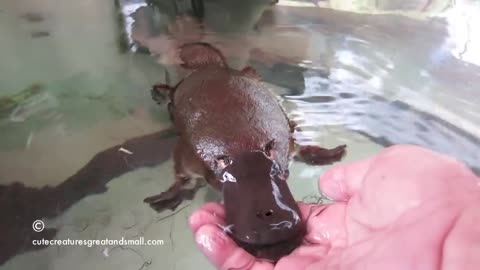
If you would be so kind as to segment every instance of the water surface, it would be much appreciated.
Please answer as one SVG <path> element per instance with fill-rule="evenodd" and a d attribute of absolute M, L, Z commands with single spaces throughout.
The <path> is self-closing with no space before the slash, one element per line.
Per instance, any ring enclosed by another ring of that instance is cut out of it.
<path fill-rule="evenodd" d="M 158 106 L 150 98 L 149 88 L 156 82 L 175 84 L 186 72 L 177 66 L 176 47 L 186 42 L 199 41 L 208 42 L 221 49 L 233 68 L 254 67 L 268 85 L 281 99 L 290 116 L 302 129 L 295 135 L 300 144 L 319 144 L 325 147 L 348 144 L 348 153 L 344 162 L 370 156 L 388 145 L 407 143 L 420 145 L 457 157 L 478 172 L 480 157 L 480 94 L 480 57 L 477 51 L 480 40 L 473 31 L 478 12 L 478 3 L 466 1 L 453 4 L 447 1 L 377 1 L 375 6 L 366 1 L 353 6 L 339 1 L 281 1 L 273 6 L 267 1 L 178 1 L 94 1 L 8 0 L 0 3 L 0 154 L 0 208 L 4 216 L 0 228 L 6 236 L 0 243 L 0 269 L 100 269 L 212 269 L 196 248 L 186 222 L 189 215 L 206 201 L 218 200 L 220 195 L 207 188 L 202 188 L 193 200 L 183 202 L 175 212 L 157 213 L 141 201 L 146 197 L 164 191 L 173 180 L 170 153 L 176 137 L 167 129 L 171 125 L 165 106 Z M 311 202 L 323 201 L 316 184 L 319 175 L 329 166 L 315 167 L 292 163 L 290 185 L 296 199 Z M 102 239 L 139 238 L 164 240 L 164 246 L 57 246 L 34 248 L 30 241 L 39 236 L 51 239 Z M 32 232 L 32 221 L 42 219 L 48 228 L 40 233 Z"/>

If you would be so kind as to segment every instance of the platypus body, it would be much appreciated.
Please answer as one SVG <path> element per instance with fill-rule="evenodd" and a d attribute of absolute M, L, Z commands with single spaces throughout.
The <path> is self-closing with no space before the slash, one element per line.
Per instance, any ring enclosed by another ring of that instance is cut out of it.
<path fill-rule="evenodd" d="M 193 71 L 174 87 L 162 84 L 156 85 L 152 88 L 152 96 L 159 104 L 167 95 L 170 115 L 179 136 L 173 155 L 175 174 L 175 181 L 167 191 L 145 199 L 155 210 L 175 209 L 187 195 L 190 199 L 201 183 L 198 179 L 205 179 L 210 186 L 222 192 L 226 214 L 226 222 L 225 231 L 242 247 L 255 256 L 275 262 L 283 256 L 288 254 L 301 244 L 305 231 L 305 225 L 297 205 L 287 185 L 289 163 L 293 158 L 314 165 L 325 165 L 338 161 L 345 155 L 345 144 L 332 149 L 327 149 L 316 146 L 297 146 L 293 139 L 294 123 L 290 121 L 275 95 L 261 83 L 260 77 L 252 68 L 247 67 L 240 71 L 229 68 L 222 54 L 217 49 L 206 43 L 192 43 L 180 47 L 179 54 L 185 68 Z"/>

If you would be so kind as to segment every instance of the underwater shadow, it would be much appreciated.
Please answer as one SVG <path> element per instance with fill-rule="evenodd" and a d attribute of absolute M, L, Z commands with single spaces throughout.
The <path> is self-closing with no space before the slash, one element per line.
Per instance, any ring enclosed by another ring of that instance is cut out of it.
<path fill-rule="evenodd" d="M 176 138 L 174 129 L 169 129 L 128 140 L 122 144 L 114 146 L 96 154 L 83 168 L 56 187 L 47 186 L 42 188 L 27 187 L 18 182 L 8 185 L 0 185 L 0 212 L 3 216 L 0 225 L 0 231 L 2 235 L 0 239 L 0 265 L 15 256 L 26 252 L 41 249 L 48 246 L 38 245 L 33 245 L 32 241 L 36 239 L 53 239 L 57 233 L 56 229 L 49 228 L 37 233 L 33 230 L 32 225 L 35 220 L 56 217 L 80 200 L 90 195 L 103 193 L 107 191 L 106 184 L 113 179 L 131 171 L 144 167 L 151 167 L 159 165 L 169 159 Z M 122 147 L 132 152 L 131 154 L 118 150 Z"/>

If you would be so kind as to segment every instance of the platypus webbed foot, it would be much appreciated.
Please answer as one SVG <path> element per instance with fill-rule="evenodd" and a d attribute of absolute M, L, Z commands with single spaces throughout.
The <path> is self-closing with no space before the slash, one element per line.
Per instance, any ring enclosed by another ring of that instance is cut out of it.
<path fill-rule="evenodd" d="M 299 146 L 296 154 L 293 158 L 297 161 L 300 161 L 310 165 L 329 165 L 339 161 L 343 158 L 346 153 L 346 145 L 340 145 L 332 149 L 328 149 L 317 146 L 312 146 Z"/>
<path fill-rule="evenodd" d="M 186 177 L 177 175 L 176 181 L 165 192 L 145 198 L 143 202 L 150 204 L 151 208 L 158 212 L 160 212 L 168 209 L 169 210 L 173 211 L 185 200 L 192 200 L 194 197 L 198 189 L 204 186 L 200 181 Z"/>
<path fill-rule="evenodd" d="M 173 211 L 182 203 L 183 199 L 180 195 L 181 194 L 174 194 L 167 192 L 163 192 L 163 193 L 149 197 L 145 198 L 144 202 L 150 204 L 151 208 L 158 212 L 161 212 L 168 209 L 172 211 Z"/>

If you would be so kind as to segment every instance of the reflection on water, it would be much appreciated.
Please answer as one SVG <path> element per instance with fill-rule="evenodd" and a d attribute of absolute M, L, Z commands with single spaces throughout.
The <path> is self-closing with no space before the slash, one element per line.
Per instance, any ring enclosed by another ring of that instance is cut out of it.
<path fill-rule="evenodd" d="M 348 76 L 353 74 L 342 74 L 341 80 L 332 79 L 336 74 L 331 72 L 330 80 L 326 80 L 313 71 L 305 72 L 306 88 L 310 91 L 301 95 L 287 97 L 286 101 L 293 103 L 296 107 L 292 112 L 292 119 L 300 122 L 302 128 L 306 131 L 314 131 L 319 127 L 341 125 L 353 131 L 358 132 L 370 138 L 377 143 L 386 146 L 397 144 L 413 144 L 425 146 L 440 152 L 448 153 L 464 161 L 480 174 L 479 160 L 480 140 L 451 124 L 427 112 L 420 112 L 407 103 L 397 100 L 393 101 L 380 96 L 373 95 L 364 90 L 366 86 L 360 81 Z M 312 143 L 309 138 L 300 137 L 299 142 Z M 317 136 L 328 136 L 328 129 L 320 132 Z M 349 88 L 344 87 L 347 81 Z"/>
<path fill-rule="evenodd" d="M 204 41 L 221 49 L 234 69 L 252 65 L 273 90 L 280 96 L 292 119 L 298 122 L 303 130 L 295 134 L 301 143 L 316 142 L 328 147 L 343 143 L 349 144 L 348 160 L 364 157 L 387 145 L 403 143 L 419 144 L 459 158 L 478 171 L 480 156 L 480 97 L 478 93 L 480 78 L 479 36 L 473 30 L 478 23 L 479 4 L 474 1 L 346 1 L 239 1 L 230 0 L 204 1 L 131 0 L 99 1 L 8 0 L 0 3 L 0 125 L 0 208 L 4 214 L 0 228 L 8 237 L 0 241 L 0 261 L 6 269 L 95 268 L 138 269 L 142 267 L 189 269 L 208 268 L 209 264 L 196 249 L 185 221 L 189 214 L 205 201 L 218 199 L 218 195 L 203 188 L 192 201 L 183 202 L 180 213 L 154 213 L 142 200 L 165 189 L 173 181 L 170 157 L 173 135 L 162 136 L 162 131 L 170 125 L 165 107 L 157 106 L 150 98 L 149 87 L 156 82 L 173 84 L 186 74 L 180 67 L 176 47 L 187 42 Z M 123 247 L 105 257 L 105 247 L 32 247 L 30 240 L 38 236 L 31 231 L 31 221 L 44 218 L 49 229 L 43 232 L 43 237 L 84 239 L 143 235 L 147 238 L 166 240 L 165 247 Z M 313 168 L 293 163 L 291 187 L 296 198 L 318 202 L 315 181 L 324 168 Z"/>

